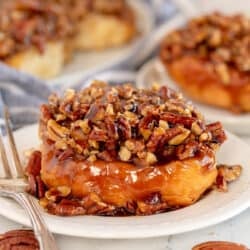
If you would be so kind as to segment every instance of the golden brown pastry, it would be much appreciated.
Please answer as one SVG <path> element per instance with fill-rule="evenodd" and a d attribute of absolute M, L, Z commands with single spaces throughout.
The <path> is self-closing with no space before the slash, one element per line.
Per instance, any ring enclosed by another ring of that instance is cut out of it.
<path fill-rule="evenodd" d="M 60 71 L 65 61 L 66 54 L 65 47 L 65 42 L 67 37 L 71 37 L 74 33 L 73 24 L 65 14 L 64 7 L 55 2 L 46 0 L 42 1 L 38 0 L 12 0 L 10 1 L 1 1 L 0 5 L 0 60 L 16 68 L 40 77 L 46 78 L 54 76 Z"/>
<path fill-rule="evenodd" d="M 128 42 L 134 37 L 136 33 L 136 29 L 134 13 L 130 6 L 126 2 L 125 0 L 95 0 L 91 2 L 90 11 L 81 19 L 78 25 L 78 31 L 75 37 L 75 45 L 76 49 L 85 50 L 98 50 L 113 47 L 119 46 Z"/>
<path fill-rule="evenodd" d="M 57 75 L 61 70 L 66 61 L 70 59 L 73 51 L 78 49 L 85 50 L 89 50 L 102 49 L 121 45 L 129 41 L 135 36 L 136 30 L 134 16 L 132 9 L 122 0 L 115 1 L 99 0 L 29 0 L 4 0 L 0 2 L 0 60 L 15 68 L 43 78 L 49 78 Z"/>
<path fill-rule="evenodd" d="M 202 117 L 191 105 L 186 103 L 180 95 L 165 87 L 156 86 L 150 90 L 140 90 L 128 85 L 124 85 L 113 87 L 101 82 L 95 82 L 89 87 L 79 92 L 68 90 L 62 98 L 52 95 L 49 99 L 49 103 L 41 106 L 40 135 L 42 141 L 41 153 L 35 152 L 31 158 L 28 169 L 31 192 L 41 199 L 41 204 L 51 213 L 62 215 L 91 214 L 103 214 L 108 215 L 131 214 L 143 215 L 156 213 L 189 205 L 198 200 L 206 190 L 210 188 L 216 182 L 217 174 L 215 152 L 218 147 L 225 139 L 225 135 L 220 123 L 206 125 Z"/>
<path fill-rule="evenodd" d="M 193 19 L 188 22 L 185 27 L 176 30 L 167 35 L 162 44 L 160 53 L 160 57 L 170 75 L 183 90 L 187 94 L 195 100 L 204 103 L 231 110 L 235 112 L 250 112 L 250 30 L 250 20 L 242 15 L 226 16 L 219 13 L 215 13 Z"/>

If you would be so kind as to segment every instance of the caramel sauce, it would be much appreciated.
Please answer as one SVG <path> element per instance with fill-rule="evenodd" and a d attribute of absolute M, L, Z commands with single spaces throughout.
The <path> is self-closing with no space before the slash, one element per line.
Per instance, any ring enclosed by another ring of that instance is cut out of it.
<path fill-rule="evenodd" d="M 47 186 L 52 187 L 66 185 L 71 187 L 73 196 L 81 198 L 93 193 L 97 194 L 105 202 L 118 206 L 126 206 L 127 202 L 132 202 L 136 200 L 145 200 L 151 193 L 160 192 L 162 200 L 167 201 L 171 204 L 175 205 L 181 203 L 181 205 L 187 205 L 197 200 L 204 191 L 212 184 L 216 177 L 217 173 L 215 166 L 215 161 L 213 151 L 202 153 L 197 157 L 181 161 L 173 161 L 166 164 L 152 166 L 138 167 L 130 163 L 118 162 L 106 162 L 99 160 L 92 163 L 85 161 L 76 161 L 70 158 L 60 161 L 55 155 L 55 150 L 53 145 L 43 145 L 42 152 L 42 166 L 41 175 L 43 180 Z"/>

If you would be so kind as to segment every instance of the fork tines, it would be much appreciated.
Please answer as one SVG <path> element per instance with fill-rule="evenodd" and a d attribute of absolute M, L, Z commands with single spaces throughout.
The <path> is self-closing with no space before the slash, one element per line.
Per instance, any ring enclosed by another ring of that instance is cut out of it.
<path fill-rule="evenodd" d="M 17 178 L 21 178 L 24 177 L 24 172 L 19 158 L 17 149 L 14 138 L 13 133 L 11 129 L 9 117 L 9 112 L 7 107 L 5 105 L 4 110 L 4 124 L 8 139 L 10 147 L 13 156 L 15 171 L 16 169 L 16 176 Z M 3 166 L 6 178 L 14 177 L 13 173 L 12 173 L 10 164 L 9 164 L 7 156 L 6 151 L 4 144 L 3 136 L 1 133 L 0 140 L 0 150 Z"/>

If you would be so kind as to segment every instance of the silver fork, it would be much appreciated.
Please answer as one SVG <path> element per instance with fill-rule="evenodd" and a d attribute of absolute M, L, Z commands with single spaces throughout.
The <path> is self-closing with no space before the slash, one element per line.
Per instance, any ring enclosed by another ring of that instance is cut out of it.
<path fill-rule="evenodd" d="M 42 217 L 40 208 L 37 202 L 27 193 L 25 191 L 27 184 L 24 173 L 18 154 L 13 134 L 10 126 L 9 117 L 9 113 L 7 107 L 5 107 L 4 123 L 4 127 L 6 131 L 10 147 L 12 153 L 13 163 L 12 165 L 7 156 L 2 135 L 2 133 L 0 137 L 0 151 L 2 162 L 3 169 L 5 174 L 5 178 L 0 178 L 0 196 L 12 198 L 18 202 L 25 210 L 29 216 L 36 237 L 39 243 L 40 250 L 58 250 L 55 240 L 53 236 L 48 229 L 43 218 Z M 13 174 L 11 166 L 14 166 L 16 174 Z"/>

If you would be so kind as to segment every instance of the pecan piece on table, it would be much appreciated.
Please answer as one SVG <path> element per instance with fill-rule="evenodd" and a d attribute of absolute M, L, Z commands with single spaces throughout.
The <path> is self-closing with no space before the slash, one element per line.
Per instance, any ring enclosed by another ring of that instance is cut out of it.
<path fill-rule="evenodd" d="M 231 242 L 221 241 L 210 241 L 208 242 L 202 243 L 193 247 L 192 250 L 248 250 L 248 248 L 246 246 L 239 244 Z"/>
<path fill-rule="evenodd" d="M 33 231 L 29 230 L 13 230 L 0 235 L 0 249 L 3 250 L 39 250 L 39 245 L 37 239 L 36 239 L 34 234 Z"/>

